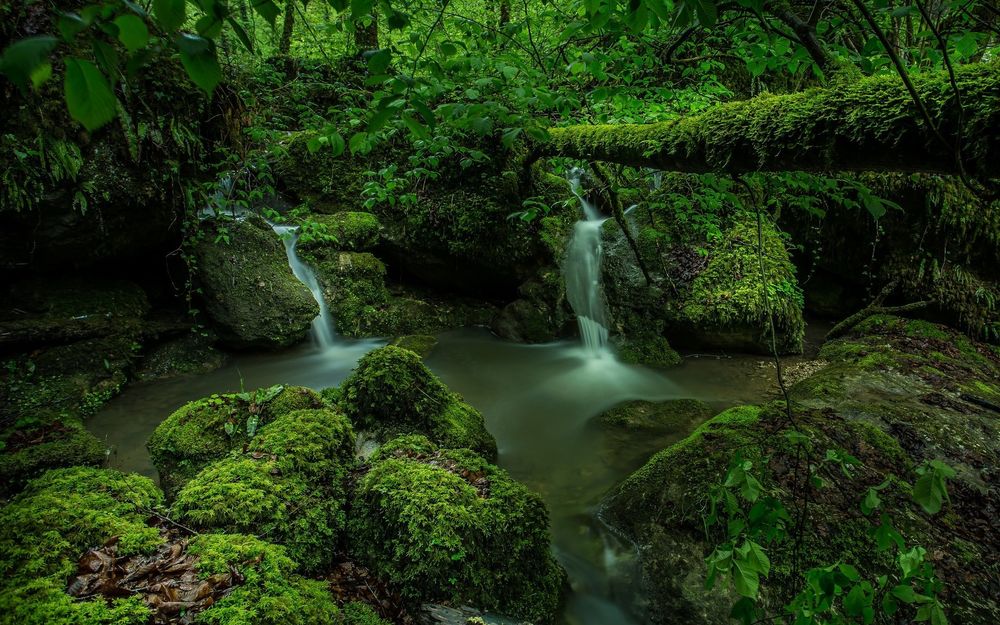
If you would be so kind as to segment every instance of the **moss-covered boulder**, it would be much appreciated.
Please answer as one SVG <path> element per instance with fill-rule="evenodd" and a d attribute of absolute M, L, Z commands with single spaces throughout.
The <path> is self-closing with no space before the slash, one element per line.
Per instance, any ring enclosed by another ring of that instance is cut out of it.
<path fill-rule="evenodd" d="M 693 399 L 675 399 L 660 402 L 638 401 L 629 401 L 618 405 L 596 417 L 596 423 L 603 428 L 614 430 L 643 431 L 672 431 L 683 430 L 687 425 L 707 419 L 715 414 L 713 408 L 704 401 Z"/>
<path fill-rule="evenodd" d="M 640 365 L 657 368 L 667 368 L 675 366 L 683 362 L 680 354 L 672 348 L 668 340 L 660 334 L 634 333 L 627 336 L 614 337 L 613 343 L 617 351 L 618 359 L 625 363 Z"/>
<path fill-rule="evenodd" d="M 329 566 L 339 543 L 344 526 L 345 480 L 354 458 L 354 433 L 347 418 L 330 410 L 297 410 L 278 417 L 250 440 L 245 453 L 233 455 L 210 464 L 180 489 L 171 509 L 180 521 L 196 529 L 265 535 L 269 540 L 286 546 L 290 556 L 307 572 L 318 572 Z"/>
<path fill-rule="evenodd" d="M 432 335 L 414 334 L 397 337 L 392 343 L 392 345 L 415 352 L 423 358 L 426 358 L 434 349 L 438 343 L 438 338 Z"/>
<path fill-rule="evenodd" d="M 299 251 L 307 253 L 311 250 L 326 248 L 342 251 L 352 251 L 357 252 L 368 251 L 378 246 L 381 227 L 377 217 L 373 213 L 354 211 L 342 211 L 332 214 L 311 214 L 304 218 L 304 227 L 301 232 L 296 246 Z"/>
<path fill-rule="evenodd" d="M 445 601 L 467 604 L 538 623 L 551 622 L 557 611 L 565 575 L 550 553 L 547 511 L 540 498 L 498 468 L 468 450 L 441 450 L 425 439 L 412 437 L 388 444 L 375 455 L 367 472 L 359 479 L 350 513 L 349 536 L 352 553 L 379 575 L 397 585 L 406 598 L 415 601 Z"/>
<path fill-rule="evenodd" d="M 996 434 L 997 400 L 1000 396 L 1000 353 L 993 347 L 976 343 L 942 325 L 877 315 L 858 325 L 849 335 L 824 345 L 819 357 L 829 364 L 790 388 L 794 423 L 820 457 L 829 449 L 858 459 L 850 477 L 828 477 L 842 482 L 842 488 L 808 488 L 809 522 L 801 543 L 802 568 L 843 562 L 855 565 L 868 579 L 895 569 L 895 554 L 877 550 L 874 535 L 879 515 L 865 516 L 859 506 L 868 488 L 887 483 L 879 495 L 909 545 L 919 544 L 935 555 L 932 562 L 945 585 L 944 598 L 951 619 L 960 622 L 989 622 L 1000 610 L 990 584 L 1000 571 L 988 555 L 1000 548 L 994 535 L 982 530 L 993 522 L 990 511 L 1000 503 L 995 467 L 1000 460 Z M 703 590 L 705 556 L 709 550 L 702 518 L 711 486 L 720 482 L 735 454 L 752 463 L 761 476 L 763 492 L 791 504 L 797 450 L 783 403 L 732 408 L 709 420 L 688 437 L 660 452 L 607 496 L 604 518 L 640 546 L 643 585 L 650 602 L 646 611 L 653 623 L 666 623 L 679 616 L 696 623 L 721 623 L 731 603 Z M 917 480 L 916 468 L 928 460 L 941 460 L 956 469 L 957 475 L 949 484 L 951 500 L 943 514 L 928 516 L 911 500 L 909 484 Z M 766 597 L 779 597 L 796 583 L 790 576 L 793 546 L 783 543 L 767 546 L 773 569 L 764 587 Z"/>
<path fill-rule="evenodd" d="M 800 353 L 804 334 L 803 299 L 784 240 L 771 219 L 764 216 L 761 225 L 762 239 L 758 241 L 757 223 L 754 214 L 713 210 L 692 203 L 686 192 L 662 189 L 648 197 L 631 212 L 631 226 L 642 261 L 652 281 L 649 285 L 630 244 L 615 220 L 608 220 L 603 227 L 603 281 L 613 336 L 619 336 L 626 353 L 639 362 L 673 361 L 669 349 L 651 348 L 650 340 L 663 335 L 676 347 L 719 349 L 759 353 L 771 353 L 770 321 L 773 317 L 777 347 L 780 353 Z M 694 215 L 678 220 L 674 208 L 678 203 Z M 697 180 L 683 183 L 697 186 Z"/>
<path fill-rule="evenodd" d="M 282 415 L 301 409 L 315 409 L 327 407 L 325 401 L 314 391 L 301 387 L 274 386 L 243 393 L 215 395 L 188 403 L 173 413 L 156 428 L 147 444 L 152 460 L 160 475 L 160 482 L 167 494 L 171 495 L 209 463 L 222 458 L 231 450 L 241 448 L 248 443 L 257 430 Z"/>
<path fill-rule="evenodd" d="M 205 373 L 218 369 L 225 363 L 226 355 L 213 345 L 213 337 L 191 332 L 182 336 L 170 339 L 154 347 L 142 356 L 142 361 L 135 376 L 140 380 L 147 381 Z"/>
<path fill-rule="evenodd" d="M 213 322 L 221 340 L 235 348 L 281 348 L 300 342 L 306 337 L 312 321 L 319 313 L 318 305 L 310 292 L 293 274 L 288 264 L 286 253 L 278 236 L 258 218 L 249 218 L 243 221 L 222 222 L 215 224 L 195 249 L 197 264 L 197 277 L 203 293 L 205 309 Z"/>
<path fill-rule="evenodd" d="M 492 321 L 490 325 L 493 332 L 506 339 L 520 342 L 533 343 L 550 342 L 570 335 L 575 327 L 575 317 L 566 297 L 565 288 L 565 279 L 562 271 L 553 266 L 540 270 L 536 276 L 523 283 L 518 290 L 519 297 L 506 305 Z"/>
<path fill-rule="evenodd" d="M 423 363 L 419 355 L 409 350 L 390 345 L 371 352 L 360 360 L 358 366 L 336 391 L 337 403 L 359 429 L 373 433 L 383 441 L 400 434 L 421 433 L 440 446 L 451 448 L 468 448 L 491 460 L 496 458 L 497 451 L 495 439 L 486 429 L 483 416 L 444 385 Z"/>
<path fill-rule="evenodd" d="M 205 582 L 208 589 L 215 585 L 230 585 L 216 600 L 199 603 L 194 622 L 222 625 L 276 625 L 288 623 L 299 625 L 325 625 L 338 622 L 339 613 L 324 583 L 302 579 L 294 573 L 298 565 L 286 555 L 283 548 L 250 536 L 218 534 L 181 538 L 164 527 L 150 525 L 150 513 L 162 503 L 162 495 L 149 479 L 108 470 L 77 467 L 50 471 L 31 483 L 0 512 L 0 622 L 33 625 L 145 625 L 154 620 L 167 619 L 180 604 L 165 602 L 157 589 L 142 585 L 143 570 L 165 576 L 175 575 L 178 585 Z M 79 596 L 73 576 L 85 577 L 101 571 L 109 561 L 130 570 L 138 580 L 133 589 L 119 574 L 97 592 Z"/>

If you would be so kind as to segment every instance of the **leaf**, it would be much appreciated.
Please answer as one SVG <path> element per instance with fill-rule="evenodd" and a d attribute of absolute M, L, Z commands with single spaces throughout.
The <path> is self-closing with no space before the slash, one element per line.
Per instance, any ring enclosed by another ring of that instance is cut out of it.
<path fill-rule="evenodd" d="M 278 16 L 280 15 L 280 8 L 271 0 L 253 0 L 252 8 L 268 22 L 272 28 L 274 27 Z M 289 2 L 293 0 L 285 0 Z"/>
<path fill-rule="evenodd" d="M 241 24 L 232 16 L 228 16 L 226 20 L 230 25 L 239 40 L 247 51 L 252 53 L 254 48 L 253 43 L 249 35 Z"/>
<path fill-rule="evenodd" d="M 57 26 L 64 41 L 71 42 L 76 36 L 89 25 L 80 16 L 75 13 L 69 12 L 65 12 L 60 15 Z"/>
<path fill-rule="evenodd" d="M 114 24 L 118 27 L 118 38 L 129 52 L 134 52 L 146 46 L 149 39 L 149 31 L 144 21 L 139 17 L 133 14 L 122 14 L 114 20 Z"/>
<path fill-rule="evenodd" d="M 334 132 L 327 136 L 334 157 L 340 156 L 345 151 L 345 141 L 342 135 L 338 132 Z"/>
<path fill-rule="evenodd" d="M 759 577 L 757 572 L 747 567 L 745 563 L 734 559 L 733 564 L 732 575 L 734 587 L 741 596 L 754 599 L 758 596 L 759 586 Z"/>
<path fill-rule="evenodd" d="M 718 18 L 717 9 L 714 0 L 696 0 L 695 9 L 699 22 L 702 26 L 709 27 L 714 26 Z"/>
<path fill-rule="evenodd" d="M 12 44 L 5 49 L 0 61 L 0 71 L 4 74 L 22 90 L 27 89 L 28 84 L 34 82 L 33 77 L 39 70 L 49 63 L 48 59 L 49 55 L 58 43 L 56 37 L 46 36 L 40 36 L 23 39 Z"/>
<path fill-rule="evenodd" d="M 367 141 L 368 137 L 367 133 L 359 132 L 352 136 L 349 142 L 349 148 L 352 153 L 364 152 L 367 145 Z"/>
<path fill-rule="evenodd" d="M 70 56 L 65 62 L 66 68 L 64 80 L 64 95 L 70 115 L 91 132 L 101 127 L 117 116 L 117 101 L 106 79 L 92 62 Z"/>
<path fill-rule="evenodd" d="M 504 133 L 501 138 L 502 145 L 506 148 L 510 148 L 521 134 L 523 130 L 522 128 L 513 128 Z"/>
<path fill-rule="evenodd" d="M 867 516 L 881 505 L 881 500 L 877 492 L 874 488 L 869 488 L 866 495 L 861 504 L 861 511 Z"/>
<path fill-rule="evenodd" d="M 153 0 L 153 12 L 157 21 L 163 29 L 168 32 L 172 32 L 178 30 L 184 23 L 186 19 L 186 0 Z"/>
<path fill-rule="evenodd" d="M 181 61 L 188 75 L 195 84 L 209 95 L 223 78 L 214 47 L 211 41 L 195 35 L 184 33 L 177 37 L 176 42 L 180 52 Z"/>
<path fill-rule="evenodd" d="M 385 74 L 391 61 L 391 50 L 384 48 L 372 52 L 368 57 L 368 70 L 371 75 L 380 75 Z"/>

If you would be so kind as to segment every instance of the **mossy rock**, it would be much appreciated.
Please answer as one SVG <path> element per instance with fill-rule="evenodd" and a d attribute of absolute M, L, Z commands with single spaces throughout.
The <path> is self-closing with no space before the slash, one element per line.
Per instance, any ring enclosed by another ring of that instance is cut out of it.
<path fill-rule="evenodd" d="M 409 601 L 445 601 L 466 604 L 538 623 L 552 622 L 558 609 L 565 575 L 550 553 L 547 511 L 539 496 L 469 450 L 439 450 L 426 439 L 411 438 L 377 454 L 370 468 L 358 482 L 350 514 L 349 537 L 352 553 L 381 577 L 396 585 Z"/>
<path fill-rule="evenodd" d="M 354 460 L 354 433 L 347 417 L 327 409 L 294 411 L 280 416 L 264 427 L 250 440 L 245 453 L 233 455 L 210 464 L 180 489 L 172 507 L 173 514 L 182 522 L 196 529 L 265 535 L 269 540 L 285 545 L 290 555 L 306 572 L 320 572 L 331 564 L 344 527 L 345 480 Z"/>
<path fill-rule="evenodd" d="M 285 414 L 302 409 L 316 409 L 326 407 L 325 401 L 314 391 L 301 387 L 279 387 L 261 388 L 249 393 L 215 395 L 188 403 L 169 416 L 154 431 L 147 444 L 153 463 L 159 472 L 161 485 L 170 496 L 209 463 L 222 458 L 231 450 L 241 448 L 249 442 L 248 426 L 257 429 Z"/>
<path fill-rule="evenodd" d="M 998 573 L 986 554 L 1000 548 L 994 537 L 979 530 L 994 522 L 988 509 L 1000 503 L 993 467 L 1000 463 L 1000 449 L 996 436 L 996 413 L 989 398 L 1000 389 L 1000 353 L 942 325 L 881 315 L 866 319 L 841 338 L 824 344 L 819 356 L 828 364 L 789 389 L 795 425 L 819 455 L 836 449 L 859 459 L 851 478 L 842 478 L 842 488 L 814 489 L 808 503 L 811 522 L 800 544 L 803 568 L 839 562 L 854 564 L 869 579 L 895 568 L 894 553 L 877 550 L 872 537 L 878 514 L 867 518 L 858 508 L 867 488 L 887 483 L 879 495 L 908 544 L 919 544 L 935 554 L 934 567 L 945 585 L 949 616 L 961 622 L 987 622 L 999 610 L 988 580 Z M 697 591 L 689 581 L 704 574 L 704 561 L 695 556 L 709 552 L 716 538 L 706 542 L 702 519 L 711 487 L 719 483 L 736 454 L 750 462 L 761 477 L 763 491 L 791 505 L 788 484 L 793 483 L 796 448 L 787 435 L 791 426 L 782 403 L 731 408 L 706 422 L 688 437 L 653 456 L 648 463 L 613 490 L 604 503 L 604 519 L 639 545 L 643 584 L 650 601 L 648 616 L 653 623 L 665 623 L 678 614 L 695 623 L 718 623 L 718 596 Z M 948 486 L 951 498 L 945 513 L 929 517 L 911 499 L 909 486 L 917 477 L 914 469 L 928 459 L 942 460 L 958 472 Z M 777 596 L 801 581 L 790 579 L 792 555 L 787 543 L 768 546 L 773 571 L 763 587 L 765 596 Z"/>
<path fill-rule="evenodd" d="M 671 346 L 665 337 L 657 335 L 634 334 L 626 337 L 615 337 L 614 342 L 619 358 L 622 362 L 656 368 L 668 368 L 678 365 L 682 362 L 682 358 Z"/>
<path fill-rule="evenodd" d="M 211 338 L 193 332 L 186 335 L 172 339 L 156 346 L 143 356 L 141 366 L 137 373 L 138 379 L 145 381 L 172 378 L 180 376 L 207 373 L 219 368 L 225 363 L 226 355 L 215 347 Z"/>
<path fill-rule="evenodd" d="M 308 253 L 313 250 L 326 248 L 341 251 L 363 252 L 375 248 L 379 242 L 381 228 L 377 217 L 370 212 L 342 211 L 331 215 L 317 214 L 308 215 L 304 220 L 310 227 L 300 234 L 297 244 L 297 251 Z"/>
<path fill-rule="evenodd" d="M 423 434 L 439 445 L 452 448 L 469 448 L 491 460 L 496 458 L 497 451 L 495 439 L 486 429 L 483 416 L 444 385 L 423 363 L 419 355 L 407 349 L 391 345 L 373 351 L 363 357 L 354 372 L 343 383 L 336 394 L 339 405 L 353 422 L 356 428 L 374 433 L 383 441 L 400 434 L 415 433 Z"/>
<path fill-rule="evenodd" d="M 404 335 L 395 339 L 391 344 L 414 352 L 421 356 L 421 358 L 426 358 L 434 349 L 438 343 L 437 337 L 430 335 Z"/>
<path fill-rule="evenodd" d="M 257 217 L 240 222 L 215 223 L 210 234 L 196 246 L 197 278 L 203 292 L 205 308 L 223 342 L 235 348 L 280 348 L 292 345 L 305 339 L 312 321 L 319 313 L 318 305 L 309 290 L 293 275 L 281 242 L 276 234 Z"/>
<path fill-rule="evenodd" d="M 659 402 L 635 401 L 625 402 L 603 413 L 596 418 L 596 422 L 603 428 L 617 430 L 640 431 L 678 431 L 695 422 L 706 420 L 715 414 L 714 409 L 704 401 L 693 399 L 677 399 Z"/>
<path fill-rule="evenodd" d="M 0 495 L 6 495 L 17 491 L 30 479 L 38 476 L 46 470 L 66 466 L 100 466 L 106 459 L 104 445 L 81 425 L 71 420 L 66 422 L 58 421 L 38 426 L 13 429 L 0 436 L 0 440 L 3 444 L 0 455 Z"/>
<path fill-rule="evenodd" d="M 575 327 L 575 317 L 566 299 L 565 282 L 562 271 L 555 267 L 549 267 L 539 271 L 538 275 L 522 284 L 518 290 L 520 297 L 506 305 L 490 323 L 492 331 L 500 337 L 518 342 L 535 343 L 551 342 L 570 335 Z"/>

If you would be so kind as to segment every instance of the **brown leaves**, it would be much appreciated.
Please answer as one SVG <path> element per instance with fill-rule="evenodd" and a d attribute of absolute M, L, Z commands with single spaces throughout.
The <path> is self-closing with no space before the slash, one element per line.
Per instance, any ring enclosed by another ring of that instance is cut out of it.
<path fill-rule="evenodd" d="M 384 619 L 390 622 L 405 625 L 413 623 L 413 619 L 406 610 L 401 596 L 376 577 L 365 567 L 349 561 L 344 561 L 334 565 L 327 578 L 331 592 L 340 605 L 354 601 L 362 602 L 371 606 Z"/>
<path fill-rule="evenodd" d="M 175 624 L 184 625 L 193 622 L 195 615 L 212 605 L 244 581 L 242 575 L 235 569 L 200 580 L 196 567 L 199 558 L 187 553 L 187 539 L 174 537 L 150 555 L 118 556 L 118 537 L 111 539 L 102 547 L 88 551 L 80 558 L 76 577 L 70 580 L 67 593 L 78 598 L 90 598 L 99 595 L 109 599 L 141 594 L 145 603 L 154 611 L 153 623 L 158 625 Z"/>

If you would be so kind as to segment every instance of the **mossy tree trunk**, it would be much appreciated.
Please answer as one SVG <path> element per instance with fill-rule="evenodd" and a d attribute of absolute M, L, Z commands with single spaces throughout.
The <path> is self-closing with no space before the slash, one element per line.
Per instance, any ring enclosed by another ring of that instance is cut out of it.
<path fill-rule="evenodd" d="M 583 125 L 551 129 L 551 141 L 532 145 L 532 160 L 548 156 L 563 156 L 678 172 L 738 174 L 759 171 L 887 171 L 957 173 L 954 151 L 947 148 L 921 118 L 903 82 L 895 75 L 843 80 L 828 87 L 783 95 L 765 94 L 749 100 L 722 104 L 699 114 L 672 121 L 651 124 Z M 965 169 L 971 175 L 984 178 L 1000 178 L 1000 63 L 970 65 L 956 70 L 956 79 L 965 107 L 961 130 Z M 953 140 L 959 129 L 959 112 L 947 74 L 941 71 L 912 76 L 913 85 L 942 135 Z"/>

